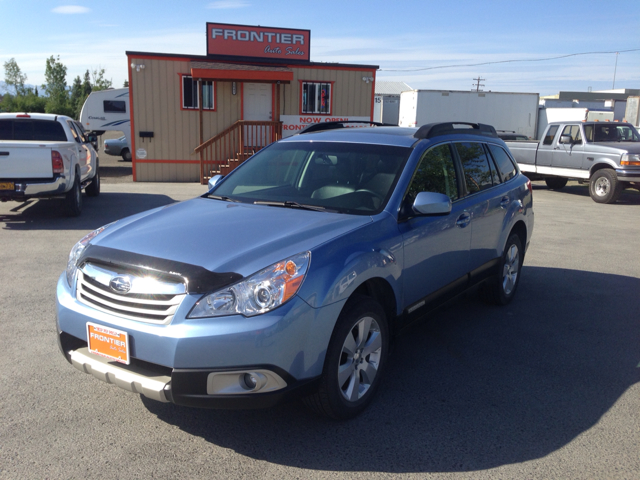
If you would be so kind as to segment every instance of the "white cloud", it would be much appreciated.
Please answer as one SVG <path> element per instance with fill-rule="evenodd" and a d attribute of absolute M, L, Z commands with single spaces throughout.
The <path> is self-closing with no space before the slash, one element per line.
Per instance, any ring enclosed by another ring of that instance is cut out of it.
<path fill-rule="evenodd" d="M 221 0 L 210 3 L 207 7 L 209 9 L 230 9 L 245 8 L 251 5 L 247 2 L 242 0 Z"/>
<path fill-rule="evenodd" d="M 71 5 L 62 6 L 56 7 L 51 12 L 62 14 L 79 14 L 88 13 L 92 10 L 84 6 Z"/>

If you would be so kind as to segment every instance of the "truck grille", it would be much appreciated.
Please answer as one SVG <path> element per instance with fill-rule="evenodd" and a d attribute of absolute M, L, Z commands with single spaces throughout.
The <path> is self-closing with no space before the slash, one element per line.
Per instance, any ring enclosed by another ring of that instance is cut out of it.
<path fill-rule="evenodd" d="M 78 272 L 76 295 L 77 300 L 84 304 L 103 312 L 134 320 L 157 324 L 169 324 L 186 294 L 186 289 L 184 283 L 172 283 L 163 279 L 113 271 L 91 264 L 85 264 Z M 112 287 L 114 278 L 127 284 L 130 288 L 126 293 L 120 292 Z"/>

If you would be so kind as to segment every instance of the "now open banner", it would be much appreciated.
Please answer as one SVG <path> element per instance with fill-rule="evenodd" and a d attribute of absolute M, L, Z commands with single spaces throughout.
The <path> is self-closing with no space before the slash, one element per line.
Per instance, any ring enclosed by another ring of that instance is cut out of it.
<path fill-rule="evenodd" d="M 363 121 L 370 122 L 370 116 L 337 116 L 315 115 L 309 115 L 303 114 L 301 115 L 281 115 L 280 119 L 283 123 L 283 137 L 287 137 L 299 132 L 308 126 L 314 124 L 326 122 L 347 121 Z M 356 124 L 352 127 L 362 126 L 363 127 L 370 126 L 367 124 L 360 125 Z"/>

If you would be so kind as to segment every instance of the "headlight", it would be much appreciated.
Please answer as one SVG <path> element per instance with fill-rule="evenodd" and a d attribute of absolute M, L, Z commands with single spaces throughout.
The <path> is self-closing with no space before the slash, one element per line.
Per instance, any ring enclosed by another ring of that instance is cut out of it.
<path fill-rule="evenodd" d="M 71 250 L 69 256 L 66 271 L 66 276 L 69 286 L 72 287 L 74 278 L 77 270 L 77 262 L 83 251 L 89 243 L 94 238 L 115 222 L 112 222 L 91 232 L 83 237 L 80 241 L 77 242 Z"/>
<path fill-rule="evenodd" d="M 255 274 L 232 286 L 205 296 L 198 301 L 187 318 L 200 318 L 240 314 L 248 317 L 265 313 L 279 307 L 292 297 L 299 289 L 304 279 L 310 263 L 310 252 L 305 252 L 285 259 Z"/>
<path fill-rule="evenodd" d="M 621 161 L 621 165 L 624 166 L 640 166 L 640 155 L 636 154 L 624 154 L 622 157 Z"/>

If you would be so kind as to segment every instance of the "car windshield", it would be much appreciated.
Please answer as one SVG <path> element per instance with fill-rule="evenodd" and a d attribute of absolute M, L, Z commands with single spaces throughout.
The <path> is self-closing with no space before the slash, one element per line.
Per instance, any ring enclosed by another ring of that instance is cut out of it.
<path fill-rule="evenodd" d="M 405 162 L 411 152 L 410 148 L 393 146 L 347 143 L 301 141 L 277 143 L 259 152 L 234 172 L 209 194 L 210 197 L 230 201 L 296 208 L 307 208 L 345 213 L 368 215 L 381 212 L 390 195 Z"/>
<path fill-rule="evenodd" d="M 585 125 L 584 128 L 586 141 L 590 143 L 605 142 L 640 142 L 640 136 L 636 130 L 631 125 L 604 123 L 602 124 L 597 124 Z"/>

